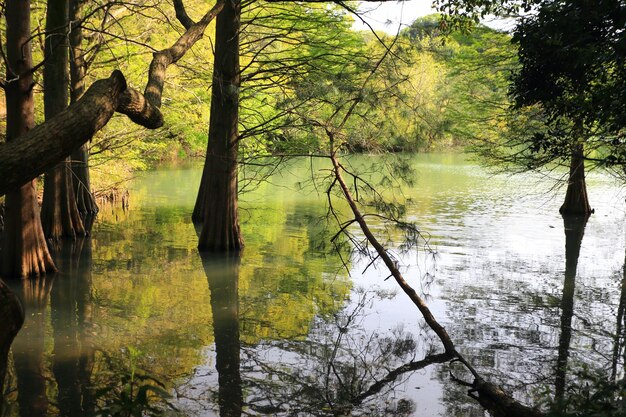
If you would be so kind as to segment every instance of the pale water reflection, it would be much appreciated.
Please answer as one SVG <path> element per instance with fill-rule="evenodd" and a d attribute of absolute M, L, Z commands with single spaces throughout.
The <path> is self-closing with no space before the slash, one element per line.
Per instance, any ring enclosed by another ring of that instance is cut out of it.
<path fill-rule="evenodd" d="M 116 381 L 136 368 L 164 382 L 180 415 L 332 415 L 479 416 L 485 412 L 449 379 L 448 368 L 436 354 L 442 350 L 408 299 L 396 290 L 384 269 L 366 268 L 369 260 L 349 259 L 349 274 L 338 256 L 329 252 L 329 233 L 321 219 L 326 214 L 325 195 L 295 184 L 307 180 L 309 161 L 302 161 L 246 194 L 241 203 L 246 249 L 238 259 L 201 258 L 196 249 L 196 233 L 189 219 L 201 170 L 192 168 L 165 169 L 147 173 L 132 183 L 129 209 L 103 207 L 90 238 L 62 248 L 56 254 L 62 272 L 46 280 L 15 288 L 27 305 L 26 324 L 14 343 L 8 382 L 13 389 L 6 415 L 86 415 L 114 394 Z M 531 404 L 547 389 L 561 396 L 584 364 L 623 377 L 624 334 L 617 312 L 622 288 L 625 241 L 623 192 L 611 179 L 597 175 L 589 179 L 589 195 L 596 212 L 585 225 L 565 223 L 558 213 L 561 195 L 550 191 L 551 181 L 534 176 L 492 176 L 460 155 L 424 155 L 413 157 L 418 176 L 413 186 L 402 191 L 408 202 L 408 218 L 419 225 L 432 251 L 395 252 L 410 283 L 425 295 L 434 313 L 445 326 L 459 348 L 485 375 L 510 389 L 518 399 Z M 113 387 L 98 398 L 93 387 Z"/>

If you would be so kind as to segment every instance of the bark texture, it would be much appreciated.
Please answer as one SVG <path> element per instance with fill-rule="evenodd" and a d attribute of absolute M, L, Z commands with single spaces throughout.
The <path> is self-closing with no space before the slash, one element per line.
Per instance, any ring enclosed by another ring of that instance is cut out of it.
<path fill-rule="evenodd" d="M 142 105 L 132 105 L 125 107 L 126 103 L 131 102 L 133 97 L 140 96 L 138 92 L 127 91 L 125 79 L 121 72 L 116 70 L 108 79 L 99 80 L 94 83 L 80 100 L 44 123 L 35 127 L 21 135 L 18 140 L 6 142 L 0 145 L 0 195 L 27 181 L 35 178 L 61 161 L 89 139 L 106 124 L 116 110 L 127 115 Z M 144 126 L 150 128 L 156 128 L 162 125 L 162 117 L 157 109 L 149 109 L 141 115 L 134 114 L 134 119 Z"/>
<path fill-rule="evenodd" d="M 44 55 L 45 62 L 43 74 L 44 94 L 44 107 L 45 119 L 49 120 L 68 106 L 69 98 L 69 45 L 68 41 L 69 15 L 69 0 L 48 0 L 46 15 L 46 33 Z M 43 201 L 41 212 L 41 221 L 46 238 L 56 240 L 63 238 L 75 239 L 77 235 L 85 236 L 85 229 L 77 206 L 72 179 L 71 160 L 67 158 L 45 174 Z"/>
<path fill-rule="evenodd" d="M 150 69 L 145 93 L 147 97 L 137 91 L 127 87 L 123 74 L 117 70 L 108 78 L 96 81 L 85 93 L 83 97 L 50 120 L 40 125 L 21 137 L 19 141 L 0 144 L 0 196 L 36 177 L 60 162 L 87 141 L 106 124 L 115 111 L 127 115 L 132 121 L 152 130 L 163 126 L 163 118 L 159 109 L 167 65 L 177 61 L 202 37 L 204 30 L 210 22 L 224 7 L 224 0 L 220 0 L 207 12 L 199 22 L 189 27 L 171 47 L 154 55 Z M 171 61 L 160 59 L 161 52 L 171 55 Z M 16 0 L 12 0 L 16 3 L 23 4 Z"/>
<path fill-rule="evenodd" d="M 85 91 L 86 62 L 82 45 L 83 41 L 83 36 L 81 22 L 83 7 L 86 0 L 70 0 L 69 5 L 69 10 L 70 32 L 68 37 L 70 46 L 70 103 L 74 103 L 80 99 Z M 83 145 L 72 153 L 71 158 L 72 179 L 77 206 L 79 212 L 84 221 L 84 225 L 89 232 L 87 225 L 91 223 L 89 220 L 85 221 L 86 216 L 93 216 L 99 211 L 91 190 L 89 167 L 89 151 L 87 143 Z"/>
<path fill-rule="evenodd" d="M 565 200 L 559 211 L 564 215 L 576 215 L 587 216 L 594 213 L 589 203 L 587 192 L 585 177 L 584 158 L 584 146 L 581 142 L 573 146 L 571 156 L 568 183 Z"/>
<path fill-rule="evenodd" d="M 215 54 L 210 119 L 207 152 L 199 191 L 192 217 L 195 222 L 203 222 L 198 246 L 201 251 L 237 251 L 244 248 L 238 218 L 238 168 L 237 164 L 238 152 L 239 90 L 240 84 L 239 43 L 241 5 L 239 0 L 228 0 L 216 20 Z"/>
<path fill-rule="evenodd" d="M 18 159 L 11 164 L 0 161 L 0 167 L 15 170 L 29 169 L 28 162 L 18 160 L 24 156 L 31 156 L 36 153 L 39 147 L 39 143 L 32 143 L 28 146 L 24 146 L 23 136 L 28 134 L 34 126 L 34 110 L 32 64 L 30 41 L 30 0 L 7 0 L 6 5 L 6 15 L 7 27 L 6 31 L 7 83 L 5 91 L 7 114 L 6 142 L 3 147 L 20 147 L 20 153 L 12 156 Z M 0 276 L 7 278 L 24 277 L 43 274 L 56 270 L 48 251 L 41 224 L 35 181 L 33 176 L 24 178 L 9 189 L 5 199 L 5 228 L 2 237 L 2 251 L 0 255 Z"/>
<path fill-rule="evenodd" d="M 179 0 L 175 0 L 176 15 L 186 30 L 180 38 L 170 47 L 153 54 L 153 59 L 150 65 L 148 80 L 144 92 L 145 98 L 154 106 L 158 108 L 161 106 L 161 100 L 167 67 L 181 59 L 184 55 L 197 41 L 201 39 L 208 24 L 224 9 L 225 3 L 230 3 L 230 1 L 219 0 L 197 23 L 192 22 L 184 10 L 183 3 Z"/>

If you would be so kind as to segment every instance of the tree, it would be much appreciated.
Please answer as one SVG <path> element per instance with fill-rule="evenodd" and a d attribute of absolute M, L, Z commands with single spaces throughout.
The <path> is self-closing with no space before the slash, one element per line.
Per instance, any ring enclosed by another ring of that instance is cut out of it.
<path fill-rule="evenodd" d="M 5 199 L 6 210 L 5 215 L 5 227 L 2 239 L 0 274 L 4 277 L 26 277 L 32 275 L 39 275 L 56 270 L 48 250 L 40 220 L 35 181 L 31 181 L 23 185 L 31 177 L 22 181 L 19 188 L 7 193 Z M 19 137 L 34 128 L 34 108 L 30 21 L 30 0 L 7 0 L 6 5 L 6 37 L 7 81 L 4 85 L 7 108 L 7 145 L 20 143 Z M 22 152 L 31 153 L 31 149 L 26 149 Z"/>
<path fill-rule="evenodd" d="M 201 184 L 192 217 L 195 222 L 203 222 L 198 246 L 200 250 L 217 251 L 236 251 L 243 248 L 243 241 L 239 227 L 237 195 L 238 174 L 237 163 L 239 138 L 238 134 L 240 74 L 239 55 L 239 37 L 241 13 L 241 2 L 237 0 L 228 0 L 216 20 L 215 50 L 211 105 L 207 151 Z"/>
<path fill-rule="evenodd" d="M 68 106 L 69 96 L 69 54 L 68 31 L 70 27 L 69 18 L 69 0 L 48 0 L 46 12 L 46 29 L 43 78 L 44 86 L 44 111 L 46 119 L 50 119 Z M 44 190 L 41 217 L 45 237 L 54 241 L 64 237 L 73 239 L 86 233 L 76 202 L 71 165 L 71 159 L 67 158 L 45 174 L 44 181 Z"/>
<path fill-rule="evenodd" d="M 625 123 L 626 73 L 624 69 L 623 30 L 626 23 L 623 3 L 617 0 L 592 1 L 588 0 L 530 0 L 518 1 L 469 0 L 458 2 L 436 0 L 435 6 L 446 15 L 443 22 L 449 28 L 470 28 L 469 22 L 476 22 L 488 15 L 505 16 L 519 18 L 512 40 L 519 50 L 518 55 L 520 66 L 512 75 L 510 92 L 514 103 L 509 122 L 510 137 L 500 143 L 489 141 L 479 146 L 479 152 L 494 160 L 522 170 L 539 169 L 562 163 L 569 167 L 568 186 L 565 201 L 560 210 L 563 214 L 588 214 L 592 212 L 586 192 L 585 175 L 585 161 L 604 167 L 618 165 L 621 174 L 626 158 L 622 129 Z M 520 16 L 522 10 L 527 14 Z"/>
<path fill-rule="evenodd" d="M 7 122 L 7 142 L 0 144 L 0 171 L 5 174 L 0 182 L 0 194 L 6 193 L 6 224 L 4 234 L 2 276 L 20 276 L 39 275 L 55 269 L 46 247 L 40 225 L 25 228 L 28 235 L 18 234 L 22 218 L 32 221 L 39 221 L 36 211 L 37 206 L 34 183 L 22 187 L 27 194 L 17 194 L 9 191 L 33 179 L 62 160 L 87 141 L 108 122 L 115 111 L 125 114 L 134 122 L 148 128 L 155 129 L 162 126 L 161 101 L 167 66 L 178 61 L 202 36 L 207 26 L 222 9 L 224 3 L 220 0 L 196 23 L 190 25 L 171 47 L 154 53 L 144 94 L 128 87 L 122 73 L 115 70 L 109 79 L 97 80 L 81 99 L 44 123 L 34 128 L 29 13 L 31 3 L 12 1 L 7 3 L 7 55 L 11 79 L 5 86 L 8 107 Z M 19 212 L 19 208 L 28 206 L 22 200 L 32 208 L 32 214 Z"/>
<path fill-rule="evenodd" d="M 85 80 L 87 65 L 85 58 L 85 53 L 82 46 L 83 40 L 83 32 L 81 19 L 86 0 L 70 0 L 69 9 L 69 16 L 70 32 L 68 37 L 70 45 L 70 102 L 75 103 L 85 93 Z M 72 153 L 71 157 L 72 163 L 72 176 L 74 188 L 74 192 L 77 202 L 78 210 L 85 221 L 86 230 L 89 230 L 89 220 L 86 216 L 92 216 L 96 214 L 98 209 L 91 191 L 91 185 L 89 169 L 89 153 L 87 145 L 84 144 Z"/>
<path fill-rule="evenodd" d="M 625 56 L 622 45 L 624 40 L 623 28 L 626 24 L 623 3 L 617 0 L 590 1 L 586 0 L 550 1 L 540 2 L 536 13 L 524 18 L 516 28 L 513 41 L 519 48 L 520 67 L 512 76 L 511 94 L 517 109 L 538 106 L 545 128 L 523 138 L 529 150 L 524 157 L 548 160 L 569 160 L 569 175 L 566 199 L 560 210 L 563 214 L 591 214 L 585 183 L 585 160 L 592 160 L 600 166 L 626 162 L 621 138 L 626 116 L 624 101 L 626 97 L 626 71 L 623 64 Z"/>

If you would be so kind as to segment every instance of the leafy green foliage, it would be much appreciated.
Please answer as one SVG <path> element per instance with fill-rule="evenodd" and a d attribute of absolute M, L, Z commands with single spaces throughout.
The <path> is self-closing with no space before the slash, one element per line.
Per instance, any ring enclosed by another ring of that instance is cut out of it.
<path fill-rule="evenodd" d="M 312 154 L 326 145 L 326 138 L 317 131 L 312 120 L 327 120 L 338 107 L 346 107 L 355 96 L 361 101 L 353 119 L 347 121 L 343 149 L 359 152 L 387 152 L 433 150 L 466 145 L 468 141 L 487 132 L 489 137 L 497 135 L 498 125 L 488 113 L 506 99 L 500 67 L 486 66 L 478 70 L 473 66 L 501 52 L 506 53 L 506 36 L 482 27 L 470 34 L 445 37 L 440 15 L 419 19 L 397 39 L 381 34 L 376 37 L 369 32 L 357 32 L 352 29 L 353 17 L 343 8 L 331 3 L 267 2 L 247 2 L 243 9 L 241 43 L 242 83 L 240 116 L 241 158 L 273 154 Z M 164 129 L 150 131 L 134 127 L 125 117 L 117 116 L 90 143 L 94 185 L 100 189 L 114 188 L 138 170 L 143 170 L 162 162 L 202 155 L 206 149 L 208 116 L 211 96 L 213 27 L 209 26 L 203 39 L 174 66 L 169 67 L 163 97 Z M 86 60 L 89 64 L 86 85 L 109 74 L 113 68 L 121 69 L 132 87 L 142 90 L 153 51 L 170 46 L 182 31 L 170 1 L 150 0 L 134 3 L 113 2 L 105 7 L 97 2 L 86 2 L 84 25 Z M 364 80 L 387 47 L 391 48 L 392 59 L 382 63 L 367 89 L 359 92 Z M 185 0 L 185 5 L 191 17 L 196 20 L 210 6 L 200 0 Z M 39 23 L 45 3 L 37 1 L 34 19 Z M 480 128 L 485 119 L 489 119 L 490 129 Z M 41 43 L 41 34 L 35 34 L 35 43 Z"/>
<path fill-rule="evenodd" d="M 540 132 L 524 137 L 517 143 L 528 146 L 528 158 L 548 160 L 569 159 L 572 143 L 584 142 L 588 154 L 603 166 L 626 162 L 621 143 L 622 130 L 626 119 L 626 71 L 623 64 L 625 54 L 623 48 L 625 19 L 623 2 L 615 0 L 590 1 L 586 0 L 568 0 L 564 1 L 544 1 L 538 7 L 537 13 L 524 18 L 516 28 L 513 40 L 519 47 L 519 68 L 512 76 L 511 93 L 516 108 L 520 109 L 537 106 L 542 114 L 543 127 Z"/>

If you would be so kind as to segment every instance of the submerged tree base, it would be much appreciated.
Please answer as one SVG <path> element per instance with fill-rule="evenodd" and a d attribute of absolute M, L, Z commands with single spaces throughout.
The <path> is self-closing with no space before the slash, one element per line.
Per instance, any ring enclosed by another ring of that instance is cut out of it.
<path fill-rule="evenodd" d="M 558 211 L 563 215 L 590 216 L 595 211 L 590 207 L 587 191 L 585 176 L 584 157 L 583 153 L 584 149 L 582 144 L 578 144 L 573 148 L 571 157 L 568 184 L 565 199 L 563 204 Z"/>

